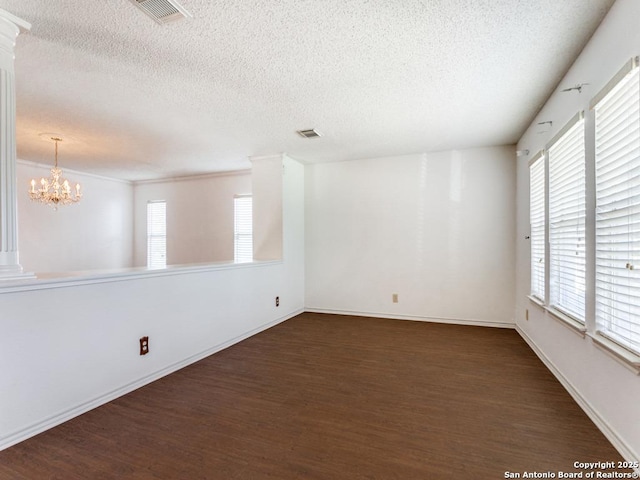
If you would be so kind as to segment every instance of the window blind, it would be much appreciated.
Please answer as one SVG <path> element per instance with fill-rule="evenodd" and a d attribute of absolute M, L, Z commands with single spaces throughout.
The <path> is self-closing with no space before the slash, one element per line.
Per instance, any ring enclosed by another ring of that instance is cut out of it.
<path fill-rule="evenodd" d="M 147 267 L 153 269 L 166 267 L 166 201 L 152 201 L 147 203 Z"/>
<path fill-rule="evenodd" d="M 545 300 L 545 171 L 544 156 L 540 154 L 534 157 L 530 165 L 530 234 L 531 256 L 531 295 L 543 301 Z"/>
<path fill-rule="evenodd" d="M 551 144 L 548 150 L 549 166 L 549 255 L 550 259 L 549 272 L 549 305 L 584 323 L 585 317 L 585 280 L 586 274 L 585 235 L 586 203 L 584 122 L 580 113 L 563 130 L 558 139 Z"/>
<path fill-rule="evenodd" d="M 234 199 L 234 261 L 237 263 L 249 262 L 253 261 L 253 241 L 252 228 L 253 224 L 252 213 L 252 196 L 236 196 Z"/>
<path fill-rule="evenodd" d="M 610 90 L 600 97 L 594 107 L 596 122 L 596 321 L 597 331 L 632 351 L 640 354 L 640 77 L 636 62 L 631 62 L 619 76 L 619 80 Z"/>

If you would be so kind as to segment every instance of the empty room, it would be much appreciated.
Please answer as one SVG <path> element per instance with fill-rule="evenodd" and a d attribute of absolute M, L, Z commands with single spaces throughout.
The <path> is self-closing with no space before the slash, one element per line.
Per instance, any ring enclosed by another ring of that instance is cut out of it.
<path fill-rule="evenodd" d="M 640 478 L 640 29 L 638 0 L 532 0 L 280 1 L 133 0 L 87 1 L 0 0 L 0 479 L 352 479 Z"/>

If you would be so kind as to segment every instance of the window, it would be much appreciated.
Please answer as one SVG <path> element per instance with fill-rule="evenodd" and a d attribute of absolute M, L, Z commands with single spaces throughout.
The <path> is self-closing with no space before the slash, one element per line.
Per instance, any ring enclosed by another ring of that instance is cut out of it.
<path fill-rule="evenodd" d="M 248 194 L 234 197 L 234 261 L 237 263 L 249 262 L 253 261 L 253 241 L 252 228 L 253 224 L 252 217 L 252 197 Z"/>
<path fill-rule="evenodd" d="M 595 112 L 596 220 L 596 278 L 595 282 L 596 326 L 599 333 L 632 351 L 640 354 L 640 81 L 637 60 L 633 59 L 627 64 L 592 102 Z"/>
<path fill-rule="evenodd" d="M 147 267 L 153 269 L 166 267 L 166 201 L 151 201 L 147 203 Z"/>
<path fill-rule="evenodd" d="M 540 154 L 535 156 L 530 164 L 530 231 L 531 253 L 531 295 L 543 301 L 545 298 L 545 171 L 544 156 Z"/>
<path fill-rule="evenodd" d="M 585 142 L 583 114 L 579 113 L 558 134 L 551 143 L 548 152 L 549 199 L 548 197 L 549 233 L 549 305 L 583 323 L 585 319 L 585 277 L 586 271 L 585 238 L 586 200 L 585 181 Z"/>

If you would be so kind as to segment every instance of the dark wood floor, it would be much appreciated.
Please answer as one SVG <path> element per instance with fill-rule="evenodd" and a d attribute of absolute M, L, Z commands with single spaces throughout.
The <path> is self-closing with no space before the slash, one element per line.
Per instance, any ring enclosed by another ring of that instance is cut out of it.
<path fill-rule="evenodd" d="M 0 453 L 0 479 L 369 479 L 503 479 L 507 471 L 573 471 L 573 461 L 613 461 L 621 457 L 522 340 L 513 330 L 351 317 L 303 314 L 230 348 Z"/>

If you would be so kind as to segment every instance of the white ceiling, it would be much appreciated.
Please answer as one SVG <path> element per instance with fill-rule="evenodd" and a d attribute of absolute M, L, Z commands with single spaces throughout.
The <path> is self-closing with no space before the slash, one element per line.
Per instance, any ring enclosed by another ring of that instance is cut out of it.
<path fill-rule="evenodd" d="M 16 49 L 17 137 L 19 159 L 51 164 L 54 145 L 41 139 L 41 133 L 58 133 L 66 140 L 60 147 L 61 167 L 132 180 L 248 168 L 248 157 L 285 152 L 303 161 L 322 162 L 515 143 L 554 89 L 614 1 L 605 0 L 180 0 L 193 17 L 160 27 L 127 0 L 0 0 L 0 7 L 33 24 L 31 32 L 19 36 Z M 294 131 L 314 127 L 324 134 L 322 138 L 302 139 Z"/>

